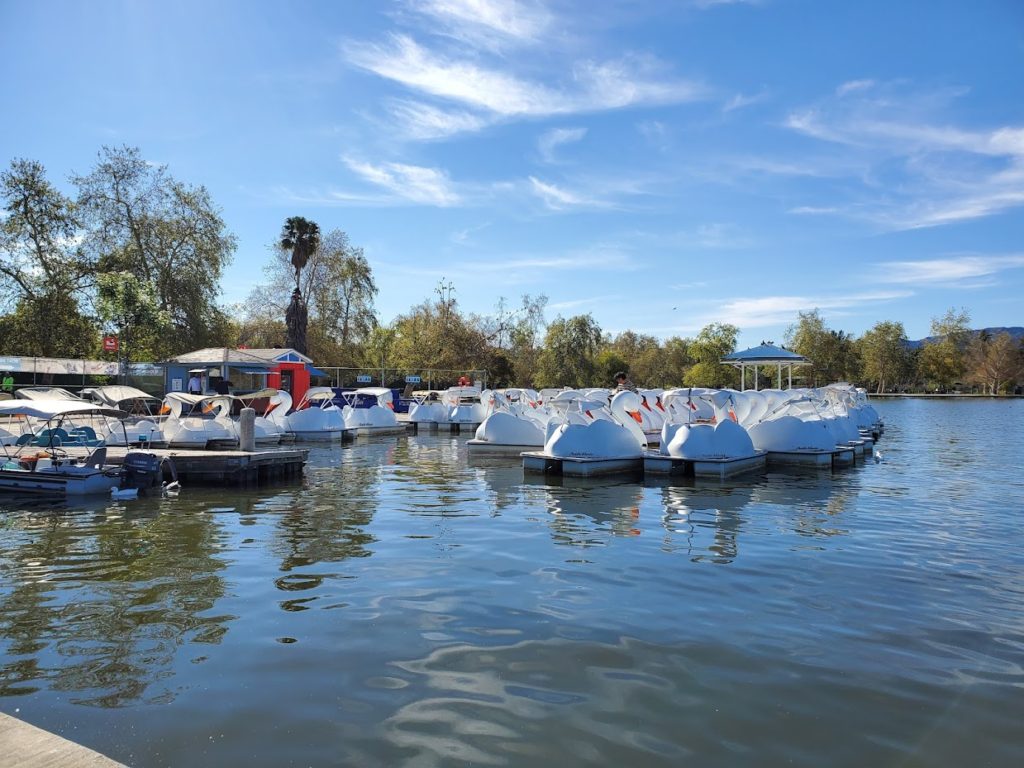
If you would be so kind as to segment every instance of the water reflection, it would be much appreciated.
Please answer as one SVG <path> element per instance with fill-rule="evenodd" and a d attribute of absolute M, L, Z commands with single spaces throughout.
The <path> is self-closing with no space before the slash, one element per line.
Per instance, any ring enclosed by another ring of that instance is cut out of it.
<path fill-rule="evenodd" d="M 541 501 L 549 516 L 549 523 L 554 543 L 581 547 L 604 546 L 610 537 L 637 536 L 642 532 L 639 526 L 640 506 L 643 500 L 643 488 L 633 479 L 606 479 L 559 477 L 542 477 L 526 474 L 523 484 L 541 489 L 542 493 L 534 497 Z"/>
<path fill-rule="evenodd" d="M 743 524 L 742 510 L 753 501 L 754 487 L 679 487 L 674 485 L 662 487 L 662 500 L 664 508 L 663 525 L 672 536 L 666 538 L 665 545 L 670 551 L 682 550 L 686 552 L 694 562 L 708 561 L 720 564 L 731 563 L 738 555 L 737 540 Z"/>
<path fill-rule="evenodd" d="M 9 526 L 3 560 L 7 587 L 0 599 L 0 635 L 5 641 L 4 663 L 0 671 L 0 696 L 29 693 L 46 683 L 53 689 L 71 693 L 71 702 L 116 708 L 136 702 L 167 702 L 175 696 L 169 681 L 179 646 L 189 643 L 219 643 L 235 616 L 210 612 L 224 592 L 223 563 L 219 556 L 221 531 L 215 518 L 200 514 L 181 514 L 165 501 L 150 501 L 131 511 L 117 505 L 101 506 L 90 504 L 55 514 L 8 513 Z"/>

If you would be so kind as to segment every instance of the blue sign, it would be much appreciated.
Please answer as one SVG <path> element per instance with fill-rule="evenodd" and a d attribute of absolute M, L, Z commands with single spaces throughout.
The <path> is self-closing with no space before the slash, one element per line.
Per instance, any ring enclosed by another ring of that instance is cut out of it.
<path fill-rule="evenodd" d="M 416 375 L 407 375 L 405 378 L 405 382 L 414 384 L 417 383 L 421 383 L 422 380 L 420 376 Z"/>
<path fill-rule="evenodd" d="M 356 380 L 357 383 L 371 383 L 372 377 L 369 375 L 361 374 L 363 375 L 357 375 Z"/>

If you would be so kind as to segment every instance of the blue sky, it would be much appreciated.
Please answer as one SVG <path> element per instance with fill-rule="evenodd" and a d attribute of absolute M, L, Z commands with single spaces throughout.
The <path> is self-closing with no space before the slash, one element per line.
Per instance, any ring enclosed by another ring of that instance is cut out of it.
<path fill-rule="evenodd" d="M 90 167 L 101 144 L 133 144 L 181 180 L 207 185 L 240 245 L 222 286 L 225 303 L 241 301 L 254 287 L 284 218 L 305 215 L 325 229 L 342 228 L 365 250 L 380 288 L 377 306 L 383 323 L 432 295 L 439 280 L 452 281 L 462 309 L 486 315 L 503 295 L 514 305 L 523 293 L 549 296 L 548 318 L 591 312 L 604 330 L 687 336 L 714 320 L 740 326 L 740 348 L 781 337 L 800 309 L 820 308 L 830 326 L 860 334 L 880 319 L 902 320 L 911 338 L 927 335 L 930 319 L 952 306 L 970 308 L 975 326 L 1024 325 L 1024 4 L 1017 0 L 917 1 L 738 0 L 602 1 L 410 0 L 406 2 L 132 2 L 0 2 L 1 163 L 23 156 L 41 161 L 56 182 Z"/>

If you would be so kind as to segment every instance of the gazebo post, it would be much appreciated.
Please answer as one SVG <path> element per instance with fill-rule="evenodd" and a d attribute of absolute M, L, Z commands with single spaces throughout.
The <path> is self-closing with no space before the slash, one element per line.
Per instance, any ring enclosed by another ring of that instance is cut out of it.
<path fill-rule="evenodd" d="M 793 365 L 791 364 L 789 365 L 788 376 L 788 389 L 791 390 L 792 388 L 792 375 Z"/>
<path fill-rule="evenodd" d="M 778 365 L 778 389 L 781 390 L 782 386 L 781 387 L 782 381 L 782 366 L 781 361 Z"/>
<path fill-rule="evenodd" d="M 741 373 L 741 391 L 745 391 L 745 364 L 741 363 L 740 367 Z"/>
<path fill-rule="evenodd" d="M 758 367 L 755 362 L 754 366 L 754 392 L 758 391 L 759 382 L 758 381 Z"/>

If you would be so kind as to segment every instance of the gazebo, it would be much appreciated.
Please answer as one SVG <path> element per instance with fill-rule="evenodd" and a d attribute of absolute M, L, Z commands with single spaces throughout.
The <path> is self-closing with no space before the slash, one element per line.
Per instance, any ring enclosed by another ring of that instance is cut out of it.
<path fill-rule="evenodd" d="M 777 367 L 778 379 L 778 388 L 782 389 L 782 371 L 784 366 L 788 368 L 788 388 L 792 389 L 792 367 L 810 364 L 807 358 L 789 350 L 776 346 L 771 343 L 764 342 L 760 345 L 743 351 L 735 352 L 722 358 L 722 363 L 731 365 L 741 370 L 741 391 L 745 389 L 745 372 L 747 367 L 754 367 L 754 389 L 757 390 L 757 373 L 759 367 Z"/>

